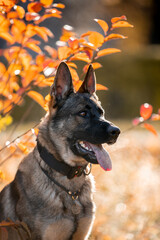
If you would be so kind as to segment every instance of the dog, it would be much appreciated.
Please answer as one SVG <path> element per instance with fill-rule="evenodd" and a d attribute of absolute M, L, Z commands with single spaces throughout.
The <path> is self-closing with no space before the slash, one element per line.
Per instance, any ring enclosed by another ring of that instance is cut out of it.
<path fill-rule="evenodd" d="M 93 196 L 94 182 L 90 167 L 91 164 L 99 164 L 104 170 L 109 171 L 112 167 L 111 160 L 107 152 L 102 145 L 104 143 L 111 144 L 115 143 L 120 133 L 120 129 L 104 118 L 104 111 L 95 93 L 96 87 L 96 80 L 94 71 L 92 65 L 90 65 L 84 80 L 81 86 L 77 92 L 74 91 L 70 70 L 65 62 L 61 62 L 57 70 L 54 82 L 50 92 L 49 110 L 47 114 L 42 120 L 39 126 L 39 130 L 36 147 L 20 164 L 14 180 L 1 191 L 0 196 L 0 221 L 10 219 L 13 221 L 22 221 L 26 223 L 30 229 L 33 240 L 86 240 L 90 235 L 94 219 L 95 210 L 95 206 L 93 202 Z"/>

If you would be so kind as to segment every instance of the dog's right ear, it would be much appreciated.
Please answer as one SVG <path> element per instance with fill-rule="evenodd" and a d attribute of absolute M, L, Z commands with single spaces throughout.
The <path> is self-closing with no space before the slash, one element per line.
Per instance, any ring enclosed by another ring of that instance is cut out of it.
<path fill-rule="evenodd" d="M 94 70 L 91 64 L 90 64 L 84 80 L 81 86 L 78 91 L 78 92 L 83 93 L 87 93 L 94 94 L 96 90 L 96 78 Z"/>
<path fill-rule="evenodd" d="M 66 63 L 65 62 L 61 62 L 57 70 L 53 85 L 52 85 L 50 93 L 51 96 L 54 100 L 56 105 L 60 100 L 61 100 L 66 98 L 72 91 L 73 93 L 73 86 L 71 74 L 69 69 Z"/>

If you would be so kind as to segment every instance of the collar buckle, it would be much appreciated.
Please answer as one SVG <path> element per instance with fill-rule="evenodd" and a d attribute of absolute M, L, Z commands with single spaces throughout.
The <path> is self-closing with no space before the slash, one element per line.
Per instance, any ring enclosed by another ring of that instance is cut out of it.
<path fill-rule="evenodd" d="M 68 179 L 71 179 L 75 177 L 80 177 L 84 172 L 84 168 L 79 166 L 80 167 L 72 167 L 72 168 L 67 175 Z"/>

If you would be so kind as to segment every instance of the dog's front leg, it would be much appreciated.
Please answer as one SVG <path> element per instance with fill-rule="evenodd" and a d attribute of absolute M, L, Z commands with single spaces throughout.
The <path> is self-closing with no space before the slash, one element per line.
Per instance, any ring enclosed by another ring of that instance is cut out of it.
<path fill-rule="evenodd" d="M 72 235 L 74 231 L 74 223 L 69 219 L 61 219 L 49 225 L 48 226 L 45 231 L 43 236 L 42 240 L 68 240 Z"/>
<path fill-rule="evenodd" d="M 73 236 L 72 240 L 87 240 L 91 232 L 94 219 L 94 217 L 83 217 L 85 218 L 81 218 L 79 221 L 77 230 Z"/>

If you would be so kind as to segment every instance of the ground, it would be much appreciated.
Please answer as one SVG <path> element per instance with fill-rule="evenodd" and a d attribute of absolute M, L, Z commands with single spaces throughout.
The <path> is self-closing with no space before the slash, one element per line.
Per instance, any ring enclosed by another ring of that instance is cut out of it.
<path fill-rule="evenodd" d="M 90 240 L 160 240 L 160 196 L 159 192 L 160 188 L 160 136 L 156 137 L 145 130 L 135 129 L 137 130 L 127 131 L 126 133 L 122 133 L 118 141 L 114 146 L 105 146 L 109 152 L 112 159 L 113 168 L 111 172 L 106 172 L 98 166 L 93 166 L 92 172 L 95 177 L 96 187 L 96 191 L 94 195 L 94 199 L 97 207 L 96 214 L 96 218 Z M 18 160 L 16 160 L 16 165 L 14 161 L 8 161 L 2 166 L 0 168 L 6 175 L 6 181 L 1 182 L 0 189 L 12 178 L 13 178 Z M 1 160 L 4 156 L 1 152 Z M 126 128 L 123 125 L 122 130 Z"/>

